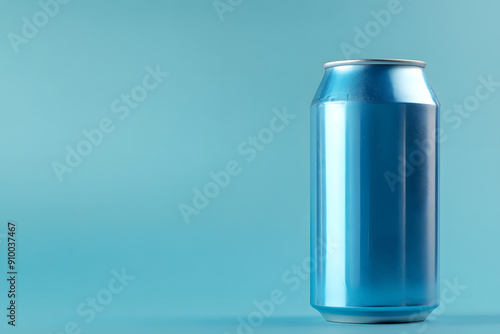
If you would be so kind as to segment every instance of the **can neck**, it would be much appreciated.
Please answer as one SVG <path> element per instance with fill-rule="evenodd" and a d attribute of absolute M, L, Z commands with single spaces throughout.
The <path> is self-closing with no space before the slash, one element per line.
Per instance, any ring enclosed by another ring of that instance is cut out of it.
<path fill-rule="evenodd" d="M 313 101 L 313 103 L 324 102 L 337 102 L 356 101 L 368 103 L 391 103 L 395 102 L 414 103 L 437 104 L 437 100 L 431 89 L 422 67 L 420 66 L 397 64 L 365 64 L 358 63 L 327 67 L 322 81 Z"/>

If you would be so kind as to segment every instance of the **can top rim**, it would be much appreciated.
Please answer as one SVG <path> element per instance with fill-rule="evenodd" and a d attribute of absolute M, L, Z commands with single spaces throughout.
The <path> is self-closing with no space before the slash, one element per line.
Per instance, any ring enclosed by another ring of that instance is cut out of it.
<path fill-rule="evenodd" d="M 356 59 L 352 60 L 345 60 L 328 62 L 323 65 L 325 69 L 338 66 L 349 65 L 390 65 L 411 66 L 416 66 L 424 68 L 426 67 L 426 63 L 422 61 L 415 60 L 395 59 Z"/>

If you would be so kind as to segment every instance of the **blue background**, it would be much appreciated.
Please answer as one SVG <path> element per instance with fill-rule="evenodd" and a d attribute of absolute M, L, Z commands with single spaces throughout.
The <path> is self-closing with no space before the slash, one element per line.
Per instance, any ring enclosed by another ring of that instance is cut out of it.
<path fill-rule="evenodd" d="M 59 7 L 59 11 L 15 52 L 8 34 L 22 35 L 23 17 L 30 19 L 42 9 L 37 1 L 0 1 L 0 183 L 0 263 L 5 277 L 7 220 L 18 222 L 18 327 L 6 326 L 7 285 L 5 279 L 0 280 L 1 330 L 16 333 L 60 333 L 68 322 L 75 321 L 85 333 L 180 332 L 193 325 L 198 332 L 237 333 L 238 316 L 245 318 L 276 288 L 287 297 L 255 332 L 330 330 L 430 333 L 447 328 L 466 331 L 472 326 L 496 333 L 500 327 L 499 250 L 500 221 L 499 202 L 500 138 L 498 134 L 500 86 L 466 118 L 440 123 L 447 136 L 441 147 L 441 279 L 467 286 L 424 327 L 334 325 L 324 322 L 309 305 L 309 279 L 300 279 L 294 285 L 282 277 L 300 277 L 288 271 L 309 257 L 309 105 L 323 74 L 322 63 L 346 58 L 340 43 L 355 45 L 355 26 L 364 29 L 374 18 L 370 11 L 386 10 L 390 1 L 233 1 L 221 19 L 211 0 L 121 1 L 73 0 Z M 352 58 L 406 58 L 427 61 L 426 73 L 445 111 L 474 95 L 480 76 L 500 82 L 499 1 L 459 1 L 401 0 L 399 10 Z M 116 128 L 60 182 L 51 164 L 55 161 L 64 163 L 67 144 L 74 149 L 84 137 L 81 131 L 95 129 L 103 118 L 109 118 Z M 179 210 L 181 202 L 192 206 L 193 188 L 202 189 L 211 179 L 208 172 L 223 170 L 234 159 L 242 170 L 187 224 Z M 97 295 L 122 268 L 135 277 L 89 324 L 75 311 L 79 304 Z M 122 121 L 110 104 L 142 83 L 143 78 L 157 65 L 169 75 Z M 295 116 L 250 162 L 237 149 L 252 135 L 257 135 L 283 109 Z"/>

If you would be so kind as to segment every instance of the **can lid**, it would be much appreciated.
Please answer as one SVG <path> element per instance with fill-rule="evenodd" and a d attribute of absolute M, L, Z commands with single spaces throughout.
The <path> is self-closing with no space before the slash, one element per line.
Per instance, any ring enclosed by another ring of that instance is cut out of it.
<path fill-rule="evenodd" d="M 328 62 L 324 64 L 324 69 L 332 67 L 347 65 L 393 65 L 412 66 L 416 66 L 420 67 L 425 68 L 426 64 L 425 62 L 416 60 L 392 59 L 356 59 L 352 60 L 345 60 Z"/>

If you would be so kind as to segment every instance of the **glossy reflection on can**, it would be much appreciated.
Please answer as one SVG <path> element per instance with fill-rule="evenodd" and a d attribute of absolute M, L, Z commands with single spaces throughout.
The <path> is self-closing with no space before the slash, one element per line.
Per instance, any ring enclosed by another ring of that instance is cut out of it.
<path fill-rule="evenodd" d="M 311 277 L 311 304 L 329 321 L 365 323 L 407 322 L 424 320 L 439 303 L 438 275 L 438 140 L 437 136 L 439 104 L 423 72 L 426 63 L 410 61 L 382 60 L 333 62 L 326 65 L 325 74 L 311 106 L 311 254 L 314 260 Z"/>

